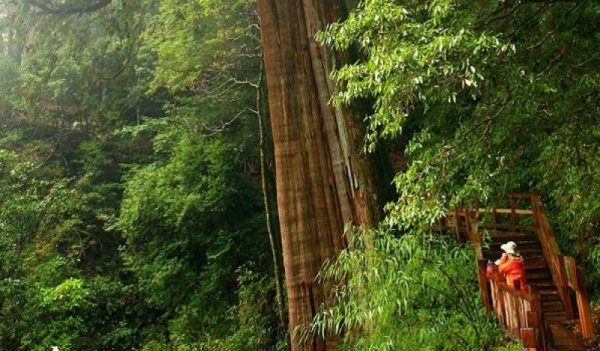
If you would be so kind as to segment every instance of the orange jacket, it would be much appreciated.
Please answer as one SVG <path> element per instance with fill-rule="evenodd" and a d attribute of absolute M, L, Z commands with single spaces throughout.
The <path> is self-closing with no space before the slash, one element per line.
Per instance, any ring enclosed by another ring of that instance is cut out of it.
<path fill-rule="evenodd" d="M 527 284 L 525 278 L 525 271 L 524 260 L 521 258 L 510 258 L 506 255 L 503 255 L 498 264 L 499 272 L 505 275 L 507 284 L 511 287 L 514 287 L 514 281 L 517 280 L 520 282 L 520 290 L 527 291 Z"/>

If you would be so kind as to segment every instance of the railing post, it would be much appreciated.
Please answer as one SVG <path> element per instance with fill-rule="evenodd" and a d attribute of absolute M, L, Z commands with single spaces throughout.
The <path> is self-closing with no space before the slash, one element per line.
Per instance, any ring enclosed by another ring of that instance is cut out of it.
<path fill-rule="evenodd" d="M 514 196 L 510 196 L 509 198 L 511 214 L 511 219 L 512 231 L 514 232 L 516 231 L 516 227 L 518 227 L 520 221 L 516 213 L 516 207 L 515 198 Z"/>
<path fill-rule="evenodd" d="M 482 300 L 486 310 L 488 311 L 492 311 L 492 304 L 490 291 L 490 287 L 487 276 L 487 263 L 485 259 L 478 259 L 478 276 L 479 286 L 481 293 Z"/>
<path fill-rule="evenodd" d="M 536 328 L 526 327 L 520 329 L 520 336 L 523 346 L 523 350 L 530 351 L 537 351 L 542 350 L 538 346 L 539 342 L 538 341 L 538 333 Z"/>
<path fill-rule="evenodd" d="M 546 351 L 547 346 L 546 339 L 546 333 L 545 328 L 543 324 L 543 314 L 541 304 L 541 298 L 537 288 L 533 286 L 529 286 L 529 293 L 531 297 L 530 310 L 527 315 L 528 319 L 528 326 L 532 327 L 537 329 L 536 350 L 541 350 Z"/>
<path fill-rule="evenodd" d="M 459 216 L 459 212 L 457 208 L 455 208 L 454 211 L 454 228 L 457 239 L 458 242 L 461 243 L 460 231 L 459 226 L 459 220 L 460 222 Z"/>
<path fill-rule="evenodd" d="M 582 267 L 576 267 L 577 279 L 577 285 L 576 295 L 582 334 L 583 338 L 590 338 L 594 337 L 594 329 L 591 314 L 590 306 L 586 289 L 585 273 Z"/>
<path fill-rule="evenodd" d="M 498 220 L 497 209 L 495 205 L 492 209 L 492 226 L 494 234 L 498 232 Z"/>
<path fill-rule="evenodd" d="M 514 293 L 510 294 L 511 298 L 512 316 L 512 332 L 515 337 L 520 337 L 520 333 L 519 331 L 521 326 L 520 313 L 520 300 L 517 294 L 517 290 L 512 292 Z"/>
<path fill-rule="evenodd" d="M 503 291 L 499 288 L 500 282 L 500 275 L 497 271 L 492 278 L 493 294 L 495 298 L 494 303 L 494 307 L 500 325 L 505 328 L 507 327 L 506 316 L 506 309 Z"/>
<path fill-rule="evenodd" d="M 573 306 L 570 296 L 569 289 L 569 284 L 564 262 L 565 262 L 565 256 L 561 255 L 556 255 L 555 260 L 556 268 L 559 273 L 560 279 L 560 284 L 559 288 L 561 293 L 567 319 L 571 319 L 575 318 Z"/>

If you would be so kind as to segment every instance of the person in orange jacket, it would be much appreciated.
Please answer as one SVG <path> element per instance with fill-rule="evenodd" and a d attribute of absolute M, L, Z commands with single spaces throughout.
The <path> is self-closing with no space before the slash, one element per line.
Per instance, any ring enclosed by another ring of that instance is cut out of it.
<path fill-rule="evenodd" d="M 506 277 L 506 281 L 509 286 L 514 288 L 514 282 L 519 281 L 520 290 L 527 291 L 528 287 L 525 277 L 525 268 L 524 261 L 518 250 L 515 241 L 510 241 L 500 246 L 504 252 L 501 258 L 494 263 L 498 266 L 498 271 Z"/>

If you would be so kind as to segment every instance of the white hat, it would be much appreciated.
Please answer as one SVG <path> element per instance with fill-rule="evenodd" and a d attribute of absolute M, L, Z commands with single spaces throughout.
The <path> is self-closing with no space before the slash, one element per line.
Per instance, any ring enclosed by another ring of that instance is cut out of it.
<path fill-rule="evenodd" d="M 504 251 L 509 254 L 514 254 L 512 255 L 518 254 L 517 246 L 515 242 L 514 241 L 510 241 L 506 243 L 501 245 L 500 248 Z"/>

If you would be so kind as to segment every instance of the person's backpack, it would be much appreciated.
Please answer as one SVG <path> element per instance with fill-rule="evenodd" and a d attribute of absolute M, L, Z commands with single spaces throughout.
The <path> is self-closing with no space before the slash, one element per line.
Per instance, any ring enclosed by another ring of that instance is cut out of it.
<path fill-rule="evenodd" d="M 491 278 L 493 276 L 494 272 L 494 265 L 492 261 L 490 260 L 488 260 L 486 271 L 486 274 L 487 278 Z"/>

